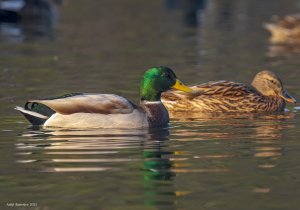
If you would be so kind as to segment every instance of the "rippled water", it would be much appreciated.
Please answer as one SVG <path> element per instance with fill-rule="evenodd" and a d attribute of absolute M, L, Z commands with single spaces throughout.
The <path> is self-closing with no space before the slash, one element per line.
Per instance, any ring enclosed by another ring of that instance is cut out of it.
<path fill-rule="evenodd" d="M 22 209 L 181 209 L 238 209 L 281 209 L 298 209 L 300 192 L 299 141 L 299 106 L 288 106 L 286 112 L 279 114 L 236 115 L 228 114 L 175 116 L 171 120 L 169 129 L 139 130 L 114 129 L 80 130 L 45 129 L 30 127 L 23 117 L 13 110 L 13 106 L 22 104 L 29 98 L 60 95 L 70 92 L 88 92 L 117 93 L 138 101 L 139 80 L 144 70 L 153 65 L 166 65 L 174 68 L 179 78 L 188 84 L 192 84 L 222 79 L 250 83 L 256 72 L 265 68 L 275 71 L 279 74 L 290 94 L 299 100 L 299 54 L 292 51 L 276 51 L 268 41 L 269 35 L 262 27 L 263 23 L 269 21 L 272 15 L 296 13 L 299 8 L 299 1 L 248 1 L 244 0 L 228 1 L 153 1 L 145 3 L 137 0 L 131 0 L 118 2 L 109 0 L 97 1 L 88 0 L 83 2 L 64 1 L 61 5 L 52 5 L 43 22 L 0 23 L 0 108 L 0 146 L 0 209 L 12 209 L 9 204 L 32 204 Z"/>

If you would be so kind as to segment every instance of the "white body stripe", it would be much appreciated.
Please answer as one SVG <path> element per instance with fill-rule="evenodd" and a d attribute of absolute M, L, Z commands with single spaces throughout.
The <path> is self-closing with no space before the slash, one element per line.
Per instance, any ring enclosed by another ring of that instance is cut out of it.
<path fill-rule="evenodd" d="M 84 113 L 78 113 L 67 115 L 56 113 L 53 115 L 45 122 L 44 126 L 49 127 L 77 128 L 145 128 L 149 126 L 146 114 L 141 112 L 136 109 L 132 113 L 128 114 L 106 114 Z"/>

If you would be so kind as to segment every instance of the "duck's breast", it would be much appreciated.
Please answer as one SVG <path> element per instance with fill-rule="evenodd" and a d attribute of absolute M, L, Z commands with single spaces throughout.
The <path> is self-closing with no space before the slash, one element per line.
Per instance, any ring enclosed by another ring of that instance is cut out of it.
<path fill-rule="evenodd" d="M 147 115 L 147 119 L 148 121 L 149 127 L 164 127 L 168 126 L 169 120 L 169 116 L 168 112 L 166 108 L 161 101 L 158 101 L 150 102 L 145 101 L 141 103 L 141 106 L 144 110 Z"/>

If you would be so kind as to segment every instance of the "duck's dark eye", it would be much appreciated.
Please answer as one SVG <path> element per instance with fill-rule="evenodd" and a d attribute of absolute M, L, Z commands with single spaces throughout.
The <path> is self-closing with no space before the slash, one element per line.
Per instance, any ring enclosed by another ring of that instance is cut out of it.
<path fill-rule="evenodd" d="M 270 80 L 270 82 L 276 85 L 277 85 L 277 82 L 274 80 Z"/>
<path fill-rule="evenodd" d="M 168 78 L 171 78 L 171 75 L 167 72 L 165 72 L 161 75 Z"/>

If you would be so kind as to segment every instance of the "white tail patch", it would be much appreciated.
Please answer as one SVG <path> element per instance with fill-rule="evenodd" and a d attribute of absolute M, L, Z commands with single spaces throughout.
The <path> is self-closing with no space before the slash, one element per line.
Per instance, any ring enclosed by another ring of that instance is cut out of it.
<path fill-rule="evenodd" d="M 48 117 L 44 115 L 40 114 L 39 113 L 24 109 L 24 108 L 18 106 L 17 105 L 14 109 L 26 114 L 37 117 L 37 118 L 48 119 Z"/>

